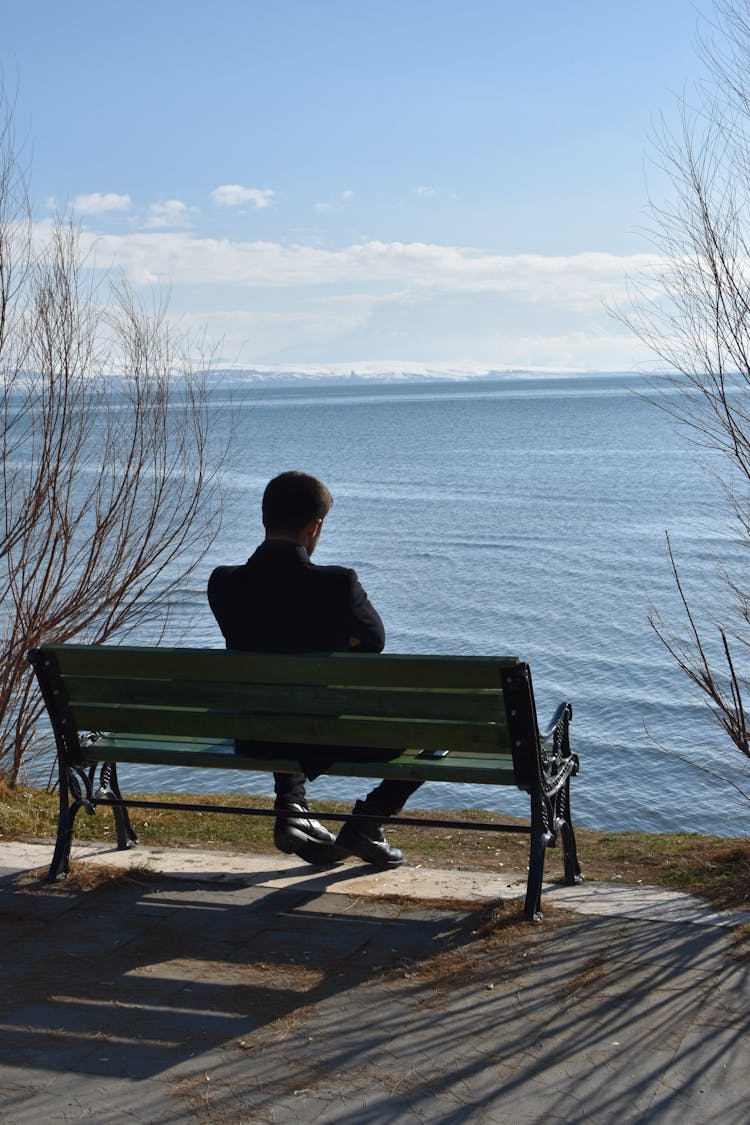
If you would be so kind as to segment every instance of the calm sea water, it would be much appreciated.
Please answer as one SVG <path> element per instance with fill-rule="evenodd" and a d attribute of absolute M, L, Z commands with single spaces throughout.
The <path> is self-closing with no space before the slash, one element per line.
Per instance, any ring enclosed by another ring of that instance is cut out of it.
<path fill-rule="evenodd" d="M 186 644 L 222 645 L 205 599 L 205 581 L 214 564 L 243 562 L 262 536 L 259 501 L 267 479 L 286 468 L 301 468 L 325 479 L 335 498 L 315 560 L 353 566 L 384 619 L 389 652 L 518 655 L 530 663 L 543 724 L 562 698 L 573 701 L 572 743 L 581 760 L 581 774 L 572 784 L 573 821 L 587 827 L 741 834 L 750 831 L 750 812 L 731 787 L 673 755 L 680 754 L 713 771 L 722 769 L 750 789 L 748 773 L 647 623 L 650 602 L 679 624 L 679 610 L 663 537 L 668 529 L 687 587 L 714 612 L 727 597 L 717 577 L 717 563 L 740 566 L 740 546 L 734 541 L 719 494 L 695 447 L 676 433 L 669 417 L 637 393 L 646 388 L 636 377 L 592 376 L 414 384 L 308 384 L 274 388 L 238 383 L 215 390 L 212 406 L 217 439 L 225 442 L 232 410 L 236 422 L 227 466 L 224 527 L 199 575 L 181 593 L 178 606 Z M 268 776 L 175 771 L 139 774 L 135 769 L 125 780 L 129 788 L 270 792 Z M 518 794 L 458 786 L 426 786 L 411 800 L 414 807 L 494 807 L 510 813 L 526 813 L 528 800 Z M 357 796 L 364 783 L 320 777 L 310 788 L 310 796 Z"/>

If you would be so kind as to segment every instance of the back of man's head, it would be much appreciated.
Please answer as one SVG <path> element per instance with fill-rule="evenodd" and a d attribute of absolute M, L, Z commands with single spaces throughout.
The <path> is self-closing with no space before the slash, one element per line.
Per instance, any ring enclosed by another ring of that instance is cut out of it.
<path fill-rule="evenodd" d="M 327 487 L 314 476 L 298 471 L 289 471 L 281 474 L 271 480 L 265 488 L 262 503 L 262 518 L 267 534 L 287 534 L 295 536 L 317 519 L 324 519 L 333 504 L 333 499 Z"/>

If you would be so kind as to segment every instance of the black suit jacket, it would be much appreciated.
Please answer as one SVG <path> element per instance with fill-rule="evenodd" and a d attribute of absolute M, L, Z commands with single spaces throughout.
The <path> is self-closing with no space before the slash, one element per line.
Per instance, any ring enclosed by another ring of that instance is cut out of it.
<path fill-rule="evenodd" d="M 228 648 L 254 652 L 294 653 L 347 651 L 380 652 L 384 647 L 385 633 L 382 621 L 367 597 L 353 570 L 337 566 L 319 566 L 313 563 L 304 548 L 286 540 L 265 540 L 244 565 L 218 567 L 210 576 L 208 587 L 209 603 L 223 634 Z M 323 771 L 331 760 L 346 758 L 348 748 L 316 748 L 307 754 L 302 746 L 298 748 L 302 770 L 311 778 Z M 245 742 L 237 744 L 237 751 L 251 756 L 278 753 L 278 747 Z M 359 639 L 359 645 L 351 645 L 351 638 Z M 394 755 L 384 751 L 385 758 Z"/>
<path fill-rule="evenodd" d="M 288 540 L 265 540 L 243 566 L 218 567 L 212 572 L 208 586 L 209 603 L 225 638 L 227 647 L 247 651 L 292 653 L 346 651 L 351 648 L 361 652 L 380 652 L 384 647 L 385 633 L 382 621 L 368 599 L 353 570 L 340 566 L 316 566 L 303 548 Z M 359 645 L 350 646 L 351 637 L 359 638 Z"/>

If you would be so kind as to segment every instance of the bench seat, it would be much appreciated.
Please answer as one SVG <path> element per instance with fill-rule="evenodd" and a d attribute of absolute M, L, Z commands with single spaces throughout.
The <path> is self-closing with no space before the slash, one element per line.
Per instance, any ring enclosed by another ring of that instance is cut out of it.
<path fill-rule="evenodd" d="M 192 768 L 215 768 L 261 772 L 296 772 L 299 768 L 298 760 L 290 757 L 258 758 L 236 754 L 233 740 L 196 739 L 189 742 L 177 737 L 146 738 L 135 734 L 102 735 L 82 751 L 85 761 L 95 763 L 103 761 Z M 353 777 L 407 779 L 493 785 L 516 785 L 516 779 L 511 756 L 479 754 L 455 750 L 443 758 L 420 757 L 421 750 L 405 750 L 401 755 L 386 761 L 350 760 L 328 763 L 325 774 Z"/>

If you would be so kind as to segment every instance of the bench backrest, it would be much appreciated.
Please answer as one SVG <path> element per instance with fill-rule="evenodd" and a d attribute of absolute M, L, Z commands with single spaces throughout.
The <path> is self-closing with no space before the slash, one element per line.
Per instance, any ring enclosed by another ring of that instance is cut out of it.
<path fill-rule="evenodd" d="M 453 750 L 512 757 L 518 784 L 525 785 L 536 758 L 538 733 L 529 669 L 515 657 L 330 654 L 291 655 L 251 654 L 215 649 L 181 649 L 71 645 L 47 645 L 28 654 L 40 681 L 60 747 L 71 760 L 76 758 L 79 732 L 124 732 L 156 736 L 228 738 L 289 744 L 399 749 L 410 747 Z"/>

